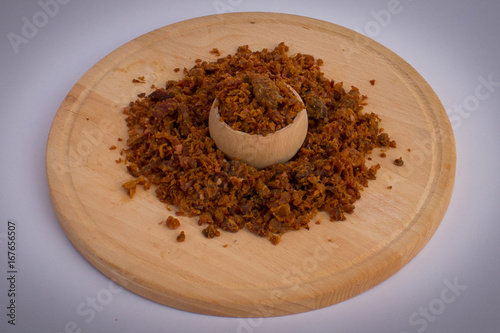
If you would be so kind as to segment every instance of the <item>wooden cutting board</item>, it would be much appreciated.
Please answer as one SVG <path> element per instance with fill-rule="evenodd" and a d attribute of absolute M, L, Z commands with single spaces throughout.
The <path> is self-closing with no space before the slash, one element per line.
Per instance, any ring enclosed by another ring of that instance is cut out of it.
<path fill-rule="evenodd" d="M 46 155 L 48 182 L 55 212 L 66 234 L 81 254 L 104 274 L 135 293 L 168 306 L 199 313 L 224 316 L 259 317 L 286 315 L 325 307 L 350 298 L 378 284 L 398 271 L 422 249 L 437 228 L 445 213 L 452 193 L 455 171 L 455 150 L 453 134 L 446 112 L 432 89 L 414 69 L 390 50 L 362 35 L 330 23 L 292 15 L 268 13 L 234 13 L 192 19 L 164 27 L 146 34 L 120 47 L 93 66 L 74 86 L 58 110 L 51 129 Z M 323 70 L 326 77 L 343 82 L 346 87 L 355 86 L 369 99 L 365 111 L 378 113 L 383 120 L 381 125 L 397 142 L 399 148 L 389 150 L 385 159 L 374 150 L 371 163 L 381 163 L 377 181 L 371 181 L 356 204 L 355 212 L 344 221 L 331 223 L 321 213 L 311 224 L 311 229 L 286 233 L 278 247 L 244 230 L 234 234 L 223 232 L 219 238 L 205 239 L 195 219 L 181 217 L 182 228 L 173 231 L 158 223 L 174 213 L 156 199 L 154 190 L 139 190 L 132 200 L 120 186 L 131 178 L 122 163 L 115 163 L 125 145 L 116 138 L 128 138 L 122 109 L 140 93 L 150 93 L 152 84 L 162 87 L 167 79 L 179 79 L 183 73 L 174 73 L 173 68 L 192 67 L 196 59 L 213 60 L 217 57 L 209 52 L 214 46 L 224 55 L 233 54 L 238 46 L 248 44 L 252 50 L 271 49 L 282 41 L 290 46 L 290 53 L 306 53 L 324 60 Z M 180 229 L 188 236 L 183 244 L 176 241 Z M 406 163 L 401 167 L 394 166 L 393 160 L 401 156 Z M 146 83 L 133 83 L 132 79 L 143 76 Z M 115 144 L 119 149 L 109 150 Z"/>

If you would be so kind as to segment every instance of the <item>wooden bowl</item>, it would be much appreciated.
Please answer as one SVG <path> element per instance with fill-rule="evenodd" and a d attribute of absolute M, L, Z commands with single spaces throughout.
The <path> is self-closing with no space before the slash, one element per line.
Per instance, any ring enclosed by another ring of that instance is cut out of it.
<path fill-rule="evenodd" d="M 210 110 L 209 121 L 209 128 L 210 134 L 219 149 L 232 159 L 238 159 L 258 169 L 261 169 L 273 164 L 284 163 L 291 159 L 298 151 L 304 142 L 308 129 L 308 119 L 307 112 L 305 108 L 298 113 L 291 124 L 275 132 L 266 135 L 254 134 L 249 134 L 241 131 L 235 130 L 226 123 L 220 119 L 219 108 L 219 100 L 215 99 Z M 293 88 L 288 87 L 302 104 L 304 104 L 300 96 Z"/>

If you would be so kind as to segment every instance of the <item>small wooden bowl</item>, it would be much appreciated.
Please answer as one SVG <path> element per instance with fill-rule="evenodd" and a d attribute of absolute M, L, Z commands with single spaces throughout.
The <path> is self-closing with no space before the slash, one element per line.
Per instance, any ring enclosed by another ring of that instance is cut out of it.
<path fill-rule="evenodd" d="M 298 113 L 291 124 L 273 133 L 268 134 L 264 136 L 259 134 L 250 134 L 240 131 L 235 130 L 224 122 L 220 120 L 219 107 L 219 100 L 215 99 L 210 110 L 209 121 L 209 128 L 210 134 L 219 149 L 232 159 L 238 159 L 258 169 L 261 169 L 273 164 L 284 163 L 291 159 L 298 151 L 304 142 L 308 129 L 308 119 L 307 112 L 305 108 Z M 303 105 L 304 104 L 300 96 L 293 88 L 289 88 Z"/>

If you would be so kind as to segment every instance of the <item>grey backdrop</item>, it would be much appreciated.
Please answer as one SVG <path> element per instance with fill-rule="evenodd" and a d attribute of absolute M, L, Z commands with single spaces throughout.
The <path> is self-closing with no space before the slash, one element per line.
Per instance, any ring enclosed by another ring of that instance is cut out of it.
<path fill-rule="evenodd" d="M 500 2 L 493 0 L 395 0 L 317 1 L 223 0 L 183 1 L 51 0 L 25 1 L 1 1 L 0 10 L 0 301 L 0 332 L 303 332 L 497 332 L 500 325 L 499 251 L 500 223 L 498 199 L 500 195 L 499 155 L 500 49 Z M 48 194 L 45 173 L 45 156 L 46 142 L 52 120 L 62 100 L 77 80 L 102 57 L 126 42 L 152 30 L 182 20 L 225 11 L 263 11 L 299 14 L 332 22 L 363 33 L 393 50 L 418 70 L 434 89 L 448 112 L 453 125 L 457 148 L 457 170 L 455 188 L 448 212 L 434 236 L 418 256 L 394 276 L 367 292 L 334 306 L 307 313 L 277 318 L 255 319 L 220 318 L 189 313 L 159 305 L 116 286 L 84 260 L 66 238 L 53 212 Z M 16 223 L 16 326 L 8 324 L 9 281 L 7 252 L 9 220 Z"/>

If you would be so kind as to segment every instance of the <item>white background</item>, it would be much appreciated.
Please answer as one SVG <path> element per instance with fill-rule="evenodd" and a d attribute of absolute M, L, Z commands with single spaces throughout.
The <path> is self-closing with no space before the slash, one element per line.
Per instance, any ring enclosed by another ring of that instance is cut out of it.
<path fill-rule="evenodd" d="M 303 332 L 498 332 L 500 325 L 500 255 L 499 175 L 500 139 L 498 106 L 500 101 L 500 2 L 496 0 L 402 0 L 390 16 L 386 15 L 398 0 L 314 1 L 229 0 L 179 1 L 58 0 L 62 3 L 47 16 L 37 1 L 10 1 L 0 4 L 0 332 Z M 46 142 L 52 121 L 60 104 L 70 89 L 87 70 L 108 53 L 130 40 L 157 28 L 186 19 L 219 13 L 224 11 L 261 11 L 299 14 L 335 23 L 364 33 L 397 53 L 419 71 L 438 94 L 452 121 L 457 149 L 457 169 L 455 187 L 449 208 L 439 228 L 429 243 L 410 263 L 388 280 L 356 297 L 330 307 L 298 315 L 264 319 L 222 318 L 188 313 L 160 305 L 113 285 L 75 250 L 62 231 L 54 214 L 48 193 L 45 170 Z M 9 220 L 17 224 L 16 326 L 8 325 L 7 224 Z M 107 303 L 93 308 L 88 304 L 98 296 Z M 23 29 L 26 21 L 40 24 L 36 31 Z M 13 34 L 26 38 L 22 44 L 11 43 Z"/>

